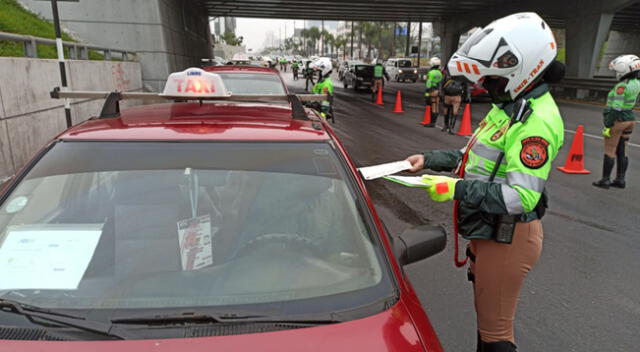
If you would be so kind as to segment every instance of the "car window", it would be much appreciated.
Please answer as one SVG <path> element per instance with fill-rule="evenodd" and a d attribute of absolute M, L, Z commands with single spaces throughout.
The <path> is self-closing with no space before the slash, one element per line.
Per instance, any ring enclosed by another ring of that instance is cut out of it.
<path fill-rule="evenodd" d="M 409 60 L 400 60 L 396 63 L 398 63 L 398 67 L 406 68 L 408 67 L 412 67 L 412 62 Z"/>
<path fill-rule="evenodd" d="M 356 194 L 338 157 L 327 143 L 114 143 L 66 142 L 56 144 L 34 167 L 0 206 L 0 297 L 8 295 L 23 302 L 51 308 L 98 309 L 152 309 L 185 307 L 274 304 L 292 314 L 313 310 L 328 311 L 351 308 L 388 297 L 393 291 L 383 252 L 368 225 Z"/>
<path fill-rule="evenodd" d="M 248 73 L 244 72 L 242 73 L 217 73 L 220 75 L 224 82 L 226 89 L 234 94 L 260 95 L 282 95 L 286 94 L 283 84 L 278 75 L 272 74 Z"/>

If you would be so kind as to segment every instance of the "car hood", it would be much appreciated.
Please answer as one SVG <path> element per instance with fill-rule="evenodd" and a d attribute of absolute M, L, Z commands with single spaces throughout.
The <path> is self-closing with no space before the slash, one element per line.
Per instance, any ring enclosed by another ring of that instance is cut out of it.
<path fill-rule="evenodd" d="M 109 341 L 52 342 L 46 341 L 20 341 L 0 340 L 0 345 L 3 352 L 13 351 L 28 352 L 114 352 L 170 352 L 181 351 L 198 352 L 223 351 L 227 352 L 259 350 L 265 352 L 305 351 L 306 352 L 325 351 L 340 352 L 365 351 L 370 352 L 381 351 L 423 351 L 422 344 L 412 321 L 403 304 L 399 303 L 388 310 L 373 316 L 343 323 L 315 327 L 264 333 L 211 337 L 172 339 Z"/>

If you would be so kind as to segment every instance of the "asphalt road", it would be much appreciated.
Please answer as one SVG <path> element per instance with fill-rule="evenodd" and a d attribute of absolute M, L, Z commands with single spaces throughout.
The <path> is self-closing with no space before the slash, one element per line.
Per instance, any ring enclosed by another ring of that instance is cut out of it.
<path fill-rule="evenodd" d="M 640 145 L 634 144 L 629 149 L 630 165 L 627 175 L 627 189 L 596 190 L 590 183 L 600 176 L 603 150 L 600 134 L 602 108 L 598 106 L 559 102 L 559 106 L 565 122 L 565 144 L 555 161 L 547 187 L 551 197 L 551 206 L 543 222 L 545 239 L 543 253 L 537 265 L 529 275 L 523 288 L 516 318 L 516 338 L 520 351 L 640 351 L 640 247 L 639 216 L 640 204 L 635 197 L 640 195 Z M 391 232 L 398 234 L 410 226 L 429 222 L 444 224 L 449 230 L 449 242 L 446 251 L 432 258 L 407 266 L 406 271 L 416 290 L 446 351 L 475 351 L 476 329 L 471 287 L 466 278 L 466 269 L 456 269 L 453 264 L 453 240 L 451 236 L 451 204 L 435 204 L 421 190 L 411 189 L 384 180 L 368 181 L 367 188 L 383 220 Z M 372 104 L 368 93 L 344 89 L 334 76 L 336 122 L 333 128 L 358 166 L 363 166 L 403 159 L 408 155 L 433 149 L 462 148 L 467 138 L 446 134 L 437 129 L 423 128 L 419 123 L 423 117 L 422 83 L 390 83 L 385 87 L 384 108 Z M 584 125 L 585 165 L 592 175 L 571 175 L 560 172 L 554 167 L 564 165 L 577 125 Z M 474 129 L 491 107 L 486 103 L 473 103 L 472 119 Z M 405 114 L 392 114 L 397 89 L 402 91 Z M 302 92 L 304 81 L 291 81 L 291 73 L 282 74 L 293 92 Z"/>

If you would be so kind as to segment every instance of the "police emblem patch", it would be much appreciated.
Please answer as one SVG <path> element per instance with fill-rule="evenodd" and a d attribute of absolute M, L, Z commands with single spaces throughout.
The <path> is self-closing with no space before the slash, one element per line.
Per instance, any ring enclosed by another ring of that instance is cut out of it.
<path fill-rule="evenodd" d="M 503 136 L 509 128 L 509 124 L 506 124 L 496 132 L 494 133 L 490 139 L 490 140 L 495 142 Z"/>
<path fill-rule="evenodd" d="M 520 154 L 520 159 L 523 164 L 528 167 L 532 169 L 536 169 L 540 168 L 545 165 L 548 159 L 548 148 L 549 142 L 541 137 L 529 137 L 521 140 L 522 148 Z"/>
<path fill-rule="evenodd" d="M 623 94 L 625 90 L 625 86 L 618 86 L 616 90 L 616 94 L 619 95 Z"/>

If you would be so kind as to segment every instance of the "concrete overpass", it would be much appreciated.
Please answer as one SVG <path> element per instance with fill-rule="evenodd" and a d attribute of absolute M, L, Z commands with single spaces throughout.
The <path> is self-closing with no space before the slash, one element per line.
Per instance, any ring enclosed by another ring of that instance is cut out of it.
<path fill-rule="evenodd" d="M 411 0 L 232 0 L 194 0 L 190 1 L 172 0 L 82 0 L 78 2 L 59 2 L 60 15 L 63 26 L 76 33 L 78 37 L 97 45 L 122 48 L 140 53 L 144 82 L 157 90 L 162 89 L 164 81 L 170 72 L 199 64 L 201 58 L 211 56 L 211 40 L 208 18 L 221 16 L 290 19 L 312 19 L 362 21 L 433 22 L 436 34 L 441 37 L 442 57 L 445 61 L 457 48 L 460 35 L 475 26 L 482 26 L 494 19 L 514 12 L 535 11 L 542 15 L 552 27 L 565 29 L 567 75 L 572 77 L 591 78 L 595 73 L 601 49 L 611 30 L 616 31 L 602 62 L 616 55 L 628 52 L 640 53 L 640 0 Z M 36 0 L 19 0 L 46 18 L 51 18 L 50 3 Z"/>

